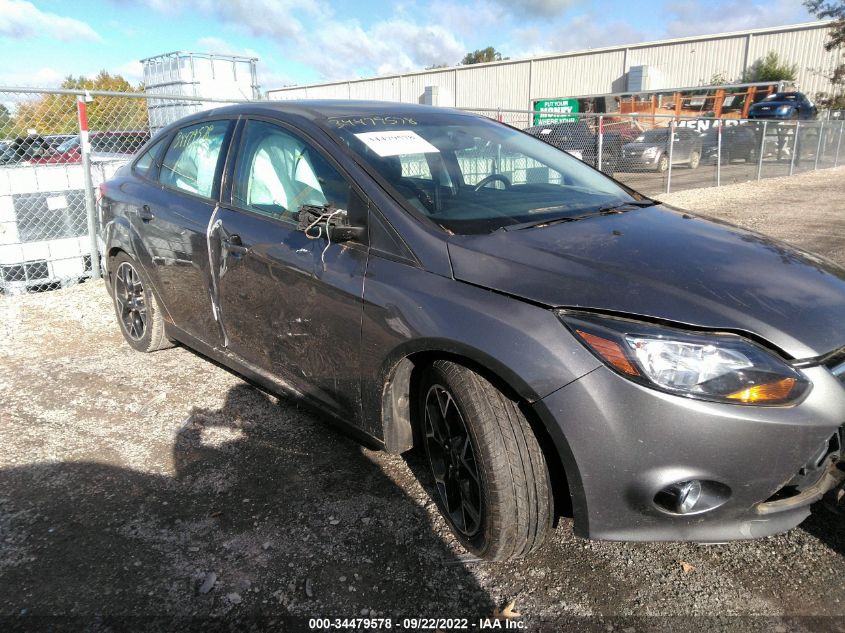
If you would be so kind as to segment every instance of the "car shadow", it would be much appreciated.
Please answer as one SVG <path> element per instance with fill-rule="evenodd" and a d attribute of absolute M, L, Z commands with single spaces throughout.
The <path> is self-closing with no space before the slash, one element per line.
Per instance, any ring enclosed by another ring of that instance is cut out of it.
<path fill-rule="evenodd" d="M 395 481 L 409 475 L 401 458 L 379 458 L 308 412 L 304 416 L 296 399 L 274 399 L 247 383 L 231 387 L 220 410 L 192 409 L 173 440 L 172 475 L 154 474 L 105 463 L 67 462 L 29 464 L 0 470 L 0 605 L 4 614 L 39 615 L 209 617 L 302 615 L 350 617 L 375 616 L 490 616 L 495 605 L 456 553 L 437 535 L 421 500 L 410 497 Z M 120 460 L 104 452 L 103 462 Z"/>
<path fill-rule="evenodd" d="M 801 524 L 800 528 L 817 538 L 833 551 L 845 559 L 845 514 L 837 514 L 823 506 L 823 502 L 818 502 L 812 508 L 812 514 Z"/>

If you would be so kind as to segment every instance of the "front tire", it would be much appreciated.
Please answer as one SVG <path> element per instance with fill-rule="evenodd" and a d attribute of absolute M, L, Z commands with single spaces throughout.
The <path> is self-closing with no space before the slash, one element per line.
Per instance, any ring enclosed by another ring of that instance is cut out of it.
<path fill-rule="evenodd" d="M 440 510 L 458 539 L 466 549 L 483 559 L 501 561 L 528 555 L 540 547 L 551 529 L 553 516 L 553 498 L 547 465 L 531 426 L 517 405 L 478 373 L 456 363 L 440 360 L 428 367 L 422 378 L 418 402 L 426 455 L 435 486 L 434 496 Z"/>
<path fill-rule="evenodd" d="M 112 296 L 119 325 L 125 340 L 133 349 L 143 352 L 150 352 L 171 347 L 172 343 L 166 338 L 164 324 L 158 304 L 149 284 L 134 260 L 124 253 L 119 253 L 113 260 Z"/>
<path fill-rule="evenodd" d="M 695 169 L 699 166 L 700 162 L 700 152 L 696 151 L 693 151 L 690 156 L 688 163 L 688 167 L 691 169 Z"/>

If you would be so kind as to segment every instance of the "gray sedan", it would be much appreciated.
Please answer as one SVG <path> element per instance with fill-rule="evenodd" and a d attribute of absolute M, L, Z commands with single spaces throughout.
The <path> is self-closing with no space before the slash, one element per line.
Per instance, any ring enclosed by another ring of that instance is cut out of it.
<path fill-rule="evenodd" d="M 146 353 L 180 342 L 275 393 L 290 393 L 345 423 L 364 442 L 398 454 L 416 447 L 425 455 L 429 491 L 462 544 L 481 557 L 502 561 L 538 550 L 559 515 L 572 511 L 577 535 L 599 539 L 720 541 L 766 536 L 794 527 L 809 514 L 809 506 L 839 483 L 845 410 L 845 270 L 765 236 L 668 207 L 634 192 L 553 146 L 498 122 L 458 111 L 386 102 L 309 101 L 245 104 L 198 113 L 164 129 L 102 189 L 101 210 L 108 282 L 119 326 L 129 346 Z"/>

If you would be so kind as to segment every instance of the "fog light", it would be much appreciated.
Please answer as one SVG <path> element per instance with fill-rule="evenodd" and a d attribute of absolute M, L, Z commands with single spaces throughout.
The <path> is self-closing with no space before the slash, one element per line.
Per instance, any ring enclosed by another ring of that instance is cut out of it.
<path fill-rule="evenodd" d="M 674 483 L 662 489 L 655 495 L 654 502 L 660 509 L 673 514 L 683 515 L 703 512 L 714 509 L 727 501 L 730 495 L 730 489 L 726 486 L 717 482 L 704 480 L 688 480 Z"/>

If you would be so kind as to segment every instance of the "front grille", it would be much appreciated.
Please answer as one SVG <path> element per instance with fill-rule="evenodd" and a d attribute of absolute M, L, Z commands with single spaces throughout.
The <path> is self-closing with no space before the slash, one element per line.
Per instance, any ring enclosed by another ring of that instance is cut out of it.
<path fill-rule="evenodd" d="M 824 365 L 828 368 L 841 383 L 845 384 L 845 346 L 828 355 L 824 361 Z"/>
<path fill-rule="evenodd" d="M 841 383 L 845 384 L 845 362 L 843 362 L 838 365 L 832 368 L 831 370 L 834 375 Z"/>

